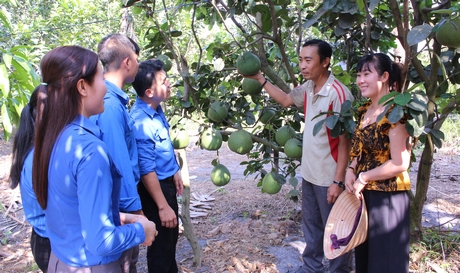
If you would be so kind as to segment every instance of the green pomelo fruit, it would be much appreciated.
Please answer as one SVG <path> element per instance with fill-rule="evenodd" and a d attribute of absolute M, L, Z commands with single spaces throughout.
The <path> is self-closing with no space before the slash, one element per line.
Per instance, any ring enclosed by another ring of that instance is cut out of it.
<path fill-rule="evenodd" d="M 262 88 L 258 81 L 250 78 L 244 78 L 242 84 L 242 89 L 244 93 L 251 95 L 256 95 L 260 93 L 262 89 Z"/>
<path fill-rule="evenodd" d="M 215 102 L 210 105 L 207 114 L 208 112 L 208 116 L 212 121 L 217 122 L 221 122 L 226 119 L 228 115 L 228 111 L 227 108 L 224 103 L 220 102 Z"/>
<path fill-rule="evenodd" d="M 213 150 L 218 150 L 222 145 L 222 135 L 218 132 L 216 130 L 210 129 L 206 129 L 201 135 L 200 142 L 200 146 L 205 149 L 208 150 L 215 151 Z"/>
<path fill-rule="evenodd" d="M 277 182 L 273 176 L 274 174 L 275 173 L 271 172 L 264 176 L 264 177 L 262 181 L 262 188 L 265 192 L 270 194 L 274 194 L 278 193 L 281 189 L 281 185 Z"/>
<path fill-rule="evenodd" d="M 436 34 L 436 38 L 439 43 L 446 46 L 456 48 L 460 47 L 460 17 L 459 17 L 452 20 L 448 21 L 443 24 L 437 31 Z"/>
<path fill-rule="evenodd" d="M 186 148 L 189 144 L 190 141 L 188 133 L 184 130 L 175 130 L 172 134 L 171 140 L 173 145 L 174 149 L 182 149 Z"/>
<path fill-rule="evenodd" d="M 284 152 L 286 155 L 287 156 L 291 158 L 301 158 L 302 154 L 302 144 L 298 139 L 294 138 L 292 138 L 287 141 L 284 146 Z"/>
<path fill-rule="evenodd" d="M 231 176 L 229 170 L 224 165 L 220 164 L 219 164 L 215 166 L 211 172 L 211 180 L 215 186 L 223 186 L 229 183 Z"/>
<path fill-rule="evenodd" d="M 276 113 L 276 111 L 272 108 L 266 108 L 261 111 L 261 113 L 259 119 L 263 124 L 265 124 L 272 120 L 272 119 Z"/>
<path fill-rule="evenodd" d="M 237 68 L 239 73 L 243 75 L 253 75 L 257 73 L 260 70 L 261 66 L 260 60 L 257 56 L 252 53 L 248 51 L 245 52 L 239 56 L 236 62 Z"/>
<path fill-rule="evenodd" d="M 157 59 L 162 61 L 164 64 L 164 68 L 163 68 L 165 72 L 168 72 L 172 67 L 172 63 L 170 59 L 167 55 L 159 55 L 158 54 Z"/>
<path fill-rule="evenodd" d="M 290 139 L 294 137 L 295 137 L 295 131 L 292 127 L 288 126 L 283 126 L 276 132 L 275 137 L 276 142 L 281 146 L 285 145 L 286 142 Z"/>
<path fill-rule="evenodd" d="M 230 150 L 239 154 L 245 154 L 249 152 L 252 148 L 253 147 L 253 143 L 251 135 L 247 131 L 243 130 L 239 130 L 234 132 L 229 136 L 228 142 L 228 146 Z"/>

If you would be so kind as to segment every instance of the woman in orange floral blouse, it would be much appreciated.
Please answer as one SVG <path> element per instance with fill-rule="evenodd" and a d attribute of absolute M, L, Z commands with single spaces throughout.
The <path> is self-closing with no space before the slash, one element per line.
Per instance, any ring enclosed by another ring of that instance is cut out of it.
<path fill-rule="evenodd" d="M 383 118 L 379 119 L 378 116 L 384 112 L 386 106 L 378 103 L 382 97 L 392 91 L 401 92 L 402 81 L 400 65 L 391 61 L 387 55 L 380 53 L 364 56 L 357 65 L 357 83 L 362 95 L 370 100 L 358 109 L 358 118 L 352 142 L 352 148 L 350 154 L 351 162 L 347 170 L 345 182 L 348 192 L 355 194 L 357 198 L 364 197 L 368 209 L 369 221 L 368 237 L 366 241 L 355 249 L 356 273 L 370 272 L 375 273 L 383 272 L 390 273 L 396 272 L 401 273 L 408 272 L 409 258 L 409 197 L 410 183 L 407 171 L 409 167 L 411 155 L 410 137 L 405 128 L 405 117 L 393 124 L 389 122 L 388 115 L 392 109 L 385 113 Z"/>

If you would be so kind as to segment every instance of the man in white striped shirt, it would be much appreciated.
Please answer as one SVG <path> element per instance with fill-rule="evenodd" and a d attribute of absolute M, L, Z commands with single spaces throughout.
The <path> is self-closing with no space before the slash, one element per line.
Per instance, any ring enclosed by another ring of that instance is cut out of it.
<path fill-rule="evenodd" d="M 347 100 L 353 101 L 353 97 L 348 88 L 336 79 L 329 70 L 332 53 L 332 48 L 327 42 L 315 39 L 305 42 L 299 54 L 299 64 L 302 75 L 307 81 L 294 89 L 288 94 L 266 80 L 260 72 L 252 76 L 244 76 L 258 80 L 270 96 L 284 107 L 294 105 L 303 109 L 305 116 L 305 128 L 303 134 L 303 144 L 301 168 L 302 182 L 302 227 L 306 243 L 303 255 L 304 265 L 296 272 L 325 272 L 323 261 L 323 238 L 326 221 L 333 204 L 344 188 L 343 183 L 349 155 L 350 141 L 343 135 L 333 139 L 330 131 L 324 124 L 319 132 L 314 137 L 313 132 L 314 125 L 328 116 L 324 115 L 312 120 L 318 113 L 329 111 L 340 112 L 342 103 Z M 332 273 L 352 271 L 351 251 L 329 262 L 328 271 Z"/>

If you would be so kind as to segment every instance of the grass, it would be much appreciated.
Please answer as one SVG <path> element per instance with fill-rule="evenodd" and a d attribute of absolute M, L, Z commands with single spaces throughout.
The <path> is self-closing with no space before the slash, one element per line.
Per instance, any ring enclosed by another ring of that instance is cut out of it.
<path fill-rule="evenodd" d="M 444 134 L 444 139 L 443 146 L 440 151 L 444 151 L 448 153 L 457 154 L 460 152 L 460 114 L 451 114 L 445 121 L 442 125 L 441 130 Z"/>
<path fill-rule="evenodd" d="M 457 273 L 460 268 L 460 232 L 456 231 L 443 231 L 433 228 L 427 228 L 422 233 L 422 238 L 420 242 L 414 243 L 411 246 L 410 254 L 411 258 L 411 270 L 416 270 L 410 272 L 453 272 Z"/>

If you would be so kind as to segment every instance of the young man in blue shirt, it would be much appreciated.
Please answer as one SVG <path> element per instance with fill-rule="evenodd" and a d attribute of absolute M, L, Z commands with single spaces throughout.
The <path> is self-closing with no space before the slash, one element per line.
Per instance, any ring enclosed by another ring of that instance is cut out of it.
<path fill-rule="evenodd" d="M 120 196 L 119 208 L 121 212 L 137 214 L 142 214 L 142 208 L 136 186 L 140 179 L 139 173 L 137 149 L 133 131 L 134 122 L 129 115 L 127 107 L 129 97 L 122 89 L 124 85 L 133 81 L 136 75 L 138 68 L 138 62 L 137 60 L 140 50 L 137 44 L 126 36 L 119 34 L 112 34 L 102 39 L 98 46 L 98 55 L 104 67 L 104 77 L 107 88 L 107 92 L 104 98 L 104 104 L 105 108 L 104 112 L 91 118 L 100 128 L 102 132 L 102 139 L 106 144 L 118 170 L 122 173 L 122 184 Z M 139 250 L 137 246 L 123 254 L 123 273 L 135 273 Z"/>
<path fill-rule="evenodd" d="M 177 195 L 181 195 L 183 190 L 183 183 L 179 173 L 180 168 L 176 159 L 169 133 L 169 124 L 166 119 L 160 103 L 170 98 L 170 84 L 163 69 L 164 65 L 160 60 L 148 60 L 140 63 L 138 73 L 132 84 L 137 93 L 138 97 L 131 109 L 130 113 L 135 122 L 135 135 L 138 149 L 140 173 L 143 183 L 138 183 L 138 191 L 141 198 L 143 210 L 146 217 L 157 224 L 158 235 L 152 245 L 147 248 L 147 259 L 149 273 L 177 273 L 178 269 L 175 257 L 176 247 L 178 236 L 178 212 Z"/>

